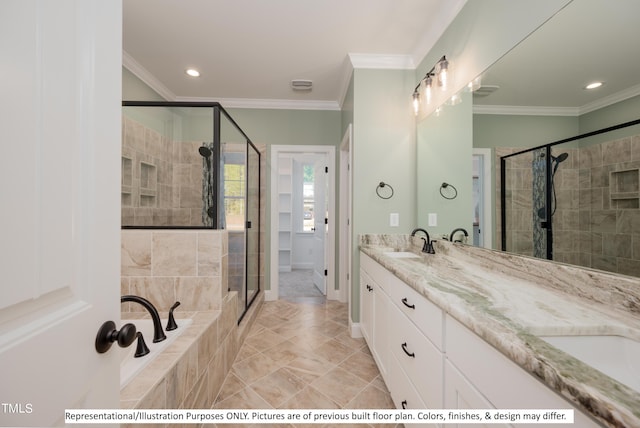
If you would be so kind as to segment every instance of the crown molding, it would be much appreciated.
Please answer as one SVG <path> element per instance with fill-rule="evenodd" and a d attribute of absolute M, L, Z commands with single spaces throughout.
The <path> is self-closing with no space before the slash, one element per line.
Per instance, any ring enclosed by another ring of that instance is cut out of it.
<path fill-rule="evenodd" d="M 515 115 L 559 116 L 580 116 L 606 107 L 640 95 L 640 84 L 639 84 L 618 92 L 579 107 L 550 107 L 528 106 L 481 105 L 473 105 L 473 114 Z"/>
<path fill-rule="evenodd" d="M 136 61 L 133 57 L 123 50 L 122 53 L 122 65 L 153 90 L 168 101 L 175 101 L 176 95 L 163 84 L 152 74 Z"/>
<path fill-rule="evenodd" d="M 324 110 L 339 111 L 341 106 L 335 101 L 307 100 L 266 99 L 223 98 L 191 97 L 185 97 L 177 96 L 174 101 L 185 102 L 218 102 L 225 108 L 252 109 L 275 109 L 298 110 Z"/>
<path fill-rule="evenodd" d="M 548 116 L 580 116 L 579 108 L 575 107 L 554 107 L 532 106 L 516 106 L 494 105 L 473 105 L 473 114 L 510 115 Z"/>
<path fill-rule="evenodd" d="M 579 109 L 579 113 L 580 115 L 588 113 L 608 106 L 625 100 L 636 96 L 640 95 L 640 84 L 639 84 L 626 89 L 602 98 L 595 101 L 582 106 Z"/>
<path fill-rule="evenodd" d="M 414 70 L 416 67 L 412 56 L 408 55 L 375 54 L 365 54 L 349 53 L 348 55 L 354 69 L 401 69 Z"/>

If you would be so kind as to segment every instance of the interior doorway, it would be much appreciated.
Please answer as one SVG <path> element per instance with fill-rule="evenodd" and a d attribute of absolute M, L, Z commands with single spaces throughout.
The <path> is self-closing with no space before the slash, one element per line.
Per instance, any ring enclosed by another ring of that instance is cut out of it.
<path fill-rule="evenodd" d="M 299 302 L 324 303 L 325 299 L 336 300 L 334 261 L 334 210 L 335 205 L 333 188 L 335 181 L 335 151 L 334 147 L 316 146 L 271 146 L 271 234 L 270 289 L 265 295 L 265 299 L 270 300 L 285 299 Z"/>

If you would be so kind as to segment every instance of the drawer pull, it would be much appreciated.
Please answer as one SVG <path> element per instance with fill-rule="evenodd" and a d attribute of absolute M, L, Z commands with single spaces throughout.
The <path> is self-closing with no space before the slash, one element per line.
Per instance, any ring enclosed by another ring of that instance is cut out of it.
<path fill-rule="evenodd" d="M 415 358 L 415 353 L 411 353 L 407 351 L 407 344 L 406 342 L 401 345 L 402 349 L 405 353 L 406 355 L 410 357 Z"/>
<path fill-rule="evenodd" d="M 407 298 L 404 298 L 401 300 L 403 304 L 407 307 L 411 309 L 415 309 L 415 305 L 411 304 L 412 305 L 408 304 Z"/>
<path fill-rule="evenodd" d="M 373 291 L 373 288 L 367 284 L 366 286 L 368 291 L 370 292 Z"/>
<path fill-rule="evenodd" d="M 408 404 L 406 400 L 403 400 L 401 403 L 402 409 L 406 409 Z"/>

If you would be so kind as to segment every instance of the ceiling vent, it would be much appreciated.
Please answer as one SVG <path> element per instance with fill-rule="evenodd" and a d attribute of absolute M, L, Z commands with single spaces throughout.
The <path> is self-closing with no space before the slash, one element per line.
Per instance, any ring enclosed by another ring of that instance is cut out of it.
<path fill-rule="evenodd" d="M 484 97 L 488 96 L 499 89 L 499 86 L 495 85 L 483 85 L 475 91 L 473 92 L 473 96 L 476 97 Z"/>
<path fill-rule="evenodd" d="M 296 79 L 291 81 L 291 88 L 296 91 L 311 91 L 312 89 L 312 81 L 310 80 Z"/>

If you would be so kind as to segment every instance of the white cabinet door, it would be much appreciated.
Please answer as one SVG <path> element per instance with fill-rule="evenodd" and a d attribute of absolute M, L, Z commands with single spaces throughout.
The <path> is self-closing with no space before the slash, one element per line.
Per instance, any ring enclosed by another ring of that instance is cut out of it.
<path fill-rule="evenodd" d="M 462 375 L 448 360 L 445 363 L 444 375 L 446 382 L 444 401 L 444 408 L 449 409 L 491 409 L 495 407 Z M 497 427 L 512 427 L 508 424 L 493 424 L 489 425 L 483 424 L 475 424 L 472 426 L 488 427 L 486 428 Z M 450 424 L 452 428 L 464 427 L 468 424 Z"/>
<path fill-rule="evenodd" d="M 373 338 L 372 334 L 373 330 L 373 324 L 374 308 L 373 304 L 374 300 L 374 284 L 367 273 L 363 269 L 360 272 L 360 327 L 362 334 L 371 350 L 373 350 Z"/>
<path fill-rule="evenodd" d="M 1 390 L 0 426 L 62 426 L 65 408 L 117 408 L 119 404 L 119 377 L 116 353 L 97 354 L 94 344 L 97 331 L 104 321 L 112 320 L 119 324 L 120 243 L 121 59 L 122 7 L 119 1 L 85 0 L 3 0 L 0 4 L 0 52 L 2 143 L 0 162 L 1 227 L 0 338 L 0 368 Z"/>
<path fill-rule="evenodd" d="M 387 379 L 387 367 L 390 354 L 388 335 L 389 324 L 388 326 L 389 311 L 391 307 L 391 303 L 381 287 L 375 284 L 373 294 L 373 312 L 374 316 L 373 321 L 373 353 L 377 363 L 380 372 L 385 380 Z"/>

